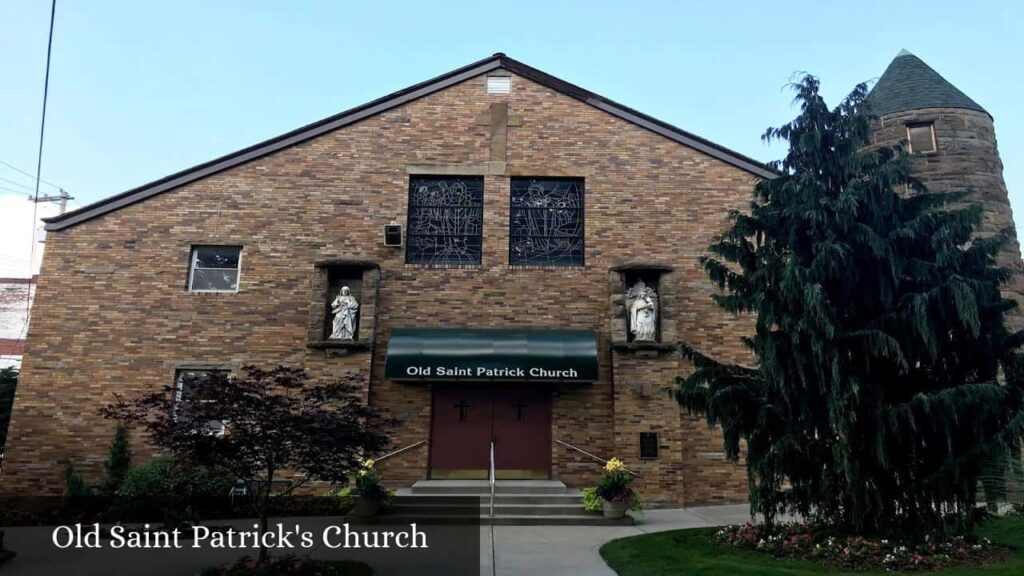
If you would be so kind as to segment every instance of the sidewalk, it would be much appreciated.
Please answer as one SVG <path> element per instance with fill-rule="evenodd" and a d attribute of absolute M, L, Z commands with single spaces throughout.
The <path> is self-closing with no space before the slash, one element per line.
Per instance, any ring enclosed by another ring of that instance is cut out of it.
<path fill-rule="evenodd" d="M 615 572 L 609 569 L 598 553 L 601 546 L 611 540 L 653 532 L 741 523 L 750 520 L 748 504 L 676 509 L 651 510 L 637 517 L 637 525 L 628 527 L 495 526 L 482 528 L 482 557 L 481 576 L 515 576 L 526 575 L 549 576 L 614 576 Z M 492 551 L 491 558 L 486 557 L 488 548 Z"/>
<path fill-rule="evenodd" d="M 484 526 L 479 528 L 480 548 L 480 576 L 587 576 L 614 575 L 601 558 L 598 550 L 605 543 L 614 539 L 652 532 L 740 523 L 749 520 L 748 506 L 744 504 L 649 511 L 638 517 L 636 526 L 607 527 L 599 526 Z M 49 543 L 53 527 L 6 527 L 7 546 L 19 555 L 0 569 L 3 576 L 34 576 L 111 574 L 189 576 L 204 567 L 226 562 L 241 555 L 237 550 L 203 550 L 183 555 L 172 550 L 55 550 Z M 364 558 L 374 567 L 376 576 L 386 576 L 402 571 L 398 556 L 376 552 Z M 313 530 L 338 519 L 320 517 L 316 518 L 275 518 L 272 522 L 299 522 Z M 332 551 L 314 550 L 312 556 L 320 558 L 336 557 Z M 223 523 L 242 526 L 252 521 L 237 520 Z"/>

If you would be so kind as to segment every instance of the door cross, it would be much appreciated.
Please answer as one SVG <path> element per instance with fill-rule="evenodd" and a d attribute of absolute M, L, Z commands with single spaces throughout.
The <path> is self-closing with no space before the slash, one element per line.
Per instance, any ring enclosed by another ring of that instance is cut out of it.
<path fill-rule="evenodd" d="M 459 403 L 452 406 L 459 409 L 459 422 L 466 422 L 467 418 L 467 410 L 472 406 L 466 402 L 465 399 L 460 399 Z"/>
<path fill-rule="evenodd" d="M 520 400 L 516 403 L 512 404 L 512 407 L 517 409 L 517 421 L 524 422 L 524 409 L 529 407 L 531 405 L 525 404 Z"/>

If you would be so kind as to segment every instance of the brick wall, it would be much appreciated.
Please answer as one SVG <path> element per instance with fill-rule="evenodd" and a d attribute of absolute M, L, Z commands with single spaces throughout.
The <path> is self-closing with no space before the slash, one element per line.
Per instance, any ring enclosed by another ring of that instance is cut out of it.
<path fill-rule="evenodd" d="M 198 363 L 302 365 L 319 378 L 357 369 L 371 375 L 367 398 L 405 421 L 394 442 L 398 448 L 427 438 L 430 419 L 430 388 L 382 380 L 388 332 L 394 327 L 549 327 L 595 329 L 601 346 L 601 379 L 592 385 L 559 387 L 553 405 L 553 437 L 604 457 L 617 456 L 645 475 L 640 486 L 646 498 L 660 505 L 742 500 L 747 492 L 743 468 L 699 454 L 721 450 L 720 435 L 688 417 L 660 390 L 685 368 L 673 353 L 649 357 L 613 354 L 609 348 L 608 268 L 638 257 L 674 267 L 677 337 L 724 359 L 744 357 L 737 337 L 748 325 L 721 312 L 708 298 L 712 290 L 696 262 L 731 209 L 746 206 L 753 177 L 748 173 L 517 76 L 510 95 L 485 94 L 483 77 L 474 78 L 409 104 L 49 236 L 0 487 L 5 493 L 56 493 L 62 489 L 56 460 L 71 457 L 86 476 L 99 477 L 113 426 L 95 414 L 117 392 L 133 395 L 169 384 L 177 367 Z M 381 226 L 391 221 L 405 222 L 409 172 L 460 171 L 453 164 L 485 167 L 483 264 L 470 267 L 429 267 L 404 265 L 404 252 L 381 244 Z M 586 179 L 586 266 L 578 268 L 515 268 L 508 265 L 509 175 L 580 176 Z M 310 301 L 316 278 L 315 262 L 338 258 L 374 261 L 380 264 L 374 344 L 370 351 L 326 351 L 306 348 Z M 184 290 L 191 244 L 242 244 L 245 250 L 238 294 L 193 294 Z M 574 485 L 594 483 L 601 466 L 560 446 L 552 446 L 553 476 Z M 507 102 L 518 123 L 508 128 L 506 162 L 494 162 L 490 128 L 479 121 L 495 103 Z M 420 447 L 383 464 L 391 484 L 406 484 L 426 476 L 427 448 Z M 634 446 L 638 431 L 658 430 L 665 449 L 658 461 L 640 461 Z"/>

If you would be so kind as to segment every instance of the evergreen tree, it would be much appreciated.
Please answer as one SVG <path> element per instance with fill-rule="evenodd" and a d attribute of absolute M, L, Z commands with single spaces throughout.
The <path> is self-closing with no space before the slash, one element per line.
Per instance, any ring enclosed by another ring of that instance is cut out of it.
<path fill-rule="evenodd" d="M 709 248 L 713 256 L 701 259 L 706 273 L 723 291 L 714 299 L 726 312 L 751 314 L 757 319 L 752 337 L 743 339 L 758 360 L 753 367 L 719 362 L 689 346 L 682 348 L 696 370 L 680 381 L 674 395 L 685 407 L 723 429 L 727 454 L 736 460 L 745 442 L 752 512 L 761 512 L 770 523 L 779 512 L 794 512 L 830 523 L 852 534 L 922 534 L 969 529 L 976 510 L 979 479 L 996 495 L 1013 452 L 1024 436 L 1024 394 L 1017 352 L 1023 336 L 1007 332 L 1002 316 L 1015 305 L 997 290 L 1009 273 L 993 264 L 1006 233 L 979 239 L 972 235 L 982 216 L 979 206 L 965 204 L 963 195 L 930 194 L 910 173 L 913 158 L 901 148 L 869 147 L 870 120 L 865 85 L 860 85 L 832 111 L 819 95 L 819 81 L 810 75 L 794 86 L 801 112 L 791 123 L 767 131 L 764 140 L 789 142 L 788 155 L 774 165 L 780 176 L 757 183 L 749 213 L 731 213 L 731 225 Z"/>
<path fill-rule="evenodd" d="M 18 370 L 12 367 L 0 369 L 0 454 L 2 454 L 4 449 L 11 415 L 18 378 Z"/>
<path fill-rule="evenodd" d="M 128 441 L 127 431 L 123 425 L 118 423 L 115 429 L 115 434 L 110 446 L 108 458 L 104 463 L 107 476 L 105 491 L 110 494 L 114 494 L 119 489 L 131 467 L 132 457 Z"/>

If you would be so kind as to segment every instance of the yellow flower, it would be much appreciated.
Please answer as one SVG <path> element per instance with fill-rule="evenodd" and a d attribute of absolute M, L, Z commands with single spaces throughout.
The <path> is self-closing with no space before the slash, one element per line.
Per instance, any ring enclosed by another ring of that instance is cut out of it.
<path fill-rule="evenodd" d="M 374 467 L 375 461 L 372 459 L 367 459 L 363 461 L 363 467 L 366 469 L 370 469 Z"/>
<path fill-rule="evenodd" d="M 622 461 L 614 457 L 608 461 L 605 466 L 605 471 L 609 473 L 614 473 L 620 471 L 624 469 L 624 465 Z"/>

